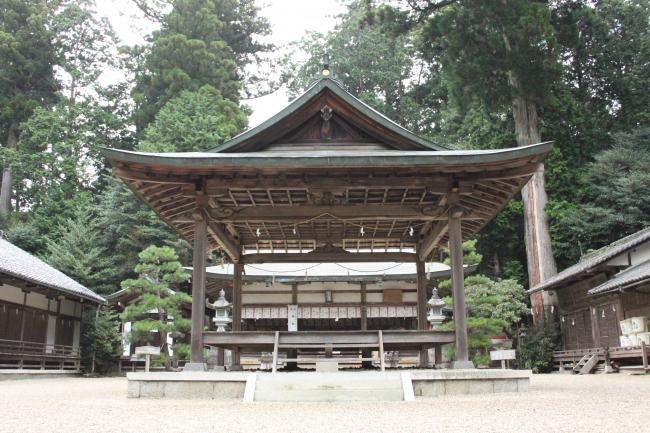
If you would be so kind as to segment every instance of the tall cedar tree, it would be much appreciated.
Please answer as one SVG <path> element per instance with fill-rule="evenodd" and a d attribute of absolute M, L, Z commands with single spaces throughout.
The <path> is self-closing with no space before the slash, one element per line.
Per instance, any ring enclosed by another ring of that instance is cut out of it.
<path fill-rule="evenodd" d="M 15 162 L 15 151 L 21 131 L 21 122 L 26 121 L 36 107 L 49 105 L 55 100 L 58 87 L 53 67 L 56 63 L 56 52 L 52 43 L 53 34 L 47 26 L 50 12 L 48 3 L 41 0 L 0 0 L 0 66 L 0 138 L 4 144 L 0 157 L 0 164 L 2 168 L 2 182 L 0 188 L 0 214 L 8 214 L 11 208 L 13 180 L 13 166 Z"/>
<path fill-rule="evenodd" d="M 551 23 L 551 13 L 546 3 L 523 0 L 459 0 L 438 13 L 426 17 L 424 27 L 425 40 L 444 37 L 447 45 L 442 60 L 451 88 L 452 96 L 461 103 L 481 98 L 490 107 L 510 106 L 513 118 L 517 145 L 524 146 L 541 142 L 540 124 L 538 113 L 560 72 L 554 32 Z M 547 199 L 543 166 L 542 165 L 522 191 L 524 207 L 525 235 L 529 281 L 530 286 L 536 285 L 557 273 L 545 211 Z"/>
<path fill-rule="evenodd" d="M 243 91 L 247 97 L 255 97 L 275 89 L 275 83 L 271 83 L 268 76 L 269 66 L 265 55 L 274 49 L 274 45 L 262 42 L 263 38 L 271 34 L 270 24 L 267 18 L 259 15 L 260 7 L 255 0 L 213 0 L 210 4 L 206 4 L 204 10 L 217 17 L 220 22 L 219 36 L 228 46 L 232 50 L 237 66 L 238 79 L 243 85 Z M 133 0 L 143 13 L 150 19 L 162 25 L 168 20 L 167 14 L 170 9 L 193 7 L 191 2 L 180 0 Z"/>
<path fill-rule="evenodd" d="M 139 254 L 140 262 L 135 268 L 135 272 L 139 274 L 139 279 L 129 279 L 122 282 L 122 287 L 127 290 L 129 294 L 135 297 L 135 301 L 127 306 L 121 316 L 121 320 L 133 322 L 129 338 L 131 342 L 146 343 L 152 344 L 157 341 L 160 346 L 162 356 L 167 368 L 171 367 L 167 339 L 168 332 L 175 339 L 190 330 L 190 320 L 184 315 L 182 304 L 191 302 L 191 297 L 184 293 L 170 289 L 186 281 L 191 277 L 183 269 L 174 250 L 169 247 L 162 247 L 150 246 Z M 182 343 L 175 343 L 172 348 L 176 351 L 181 350 Z"/>
<path fill-rule="evenodd" d="M 134 118 L 137 130 L 141 132 L 152 122 L 160 109 L 171 100 L 185 91 L 195 91 L 206 85 L 212 86 L 223 98 L 238 104 L 240 87 L 237 77 L 237 65 L 234 53 L 223 38 L 222 31 L 224 24 L 216 13 L 214 0 L 176 0 L 171 11 L 161 21 L 161 30 L 154 32 L 150 46 L 145 50 L 144 59 L 136 72 L 136 83 L 132 94 L 136 107 Z"/>

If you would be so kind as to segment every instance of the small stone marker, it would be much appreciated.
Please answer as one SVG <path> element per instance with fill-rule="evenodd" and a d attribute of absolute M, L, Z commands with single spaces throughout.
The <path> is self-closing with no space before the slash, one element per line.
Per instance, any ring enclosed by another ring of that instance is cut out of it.
<path fill-rule="evenodd" d="M 135 348 L 135 355 L 145 355 L 145 372 L 149 372 L 150 368 L 150 356 L 160 356 L 160 347 L 154 346 L 140 346 Z"/>
<path fill-rule="evenodd" d="M 506 363 L 508 360 L 512 360 L 516 359 L 516 350 L 512 349 L 506 349 L 502 350 L 498 350 L 490 351 L 490 356 L 492 361 L 497 361 L 497 360 L 501 361 L 502 370 L 506 368 Z"/>

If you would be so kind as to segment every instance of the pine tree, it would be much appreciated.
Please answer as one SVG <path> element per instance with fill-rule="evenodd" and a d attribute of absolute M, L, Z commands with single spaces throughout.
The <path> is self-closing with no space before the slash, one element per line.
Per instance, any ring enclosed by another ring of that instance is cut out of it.
<path fill-rule="evenodd" d="M 133 264 L 138 262 L 138 253 L 150 245 L 163 245 L 170 246 L 180 253 L 183 263 L 191 262 L 191 246 L 185 241 L 180 239 L 153 211 L 140 201 L 124 183 L 113 177 L 106 177 L 104 181 L 106 185 L 93 208 L 93 212 L 96 217 L 95 221 L 100 234 L 99 244 L 112 255 L 115 272 L 106 282 L 118 287 L 123 280 L 137 276 L 133 270 Z"/>
<path fill-rule="evenodd" d="M 177 337 L 182 333 L 188 332 L 191 326 L 189 319 L 185 317 L 182 307 L 183 303 L 191 303 L 191 297 L 185 293 L 178 291 L 173 291 L 171 288 L 188 280 L 190 276 L 183 269 L 174 250 L 169 247 L 162 247 L 150 246 L 139 254 L 140 262 L 135 268 L 135 272 L 139 275 L 139 279 L 128 279 L 122 282 L 122 287 L 135 297 L 135 301 L 127 306 L 121 316 L 122 320 L 133 322 L 130 337 L 131 342 L 146 342 L 152 344 L 156 341 L 155 335 L 161 348 L 161 353 L 168 369 L 170 366 L 169 349 L 167 341 L 167 334 L 171 333 L 173 337 Z M 186 345 L 177 342 L 172 347 L 175 352 L 184 350 Z"/>
<path fill-rule="evenodd" d="M 99 311 L 88 308 L 84 310 L 84 315 L 82 319 L 82 326 L 80 343 L 81 351 L 81 356 L 85 371 L 94 373 L 105 374 L 109 372 L 116 357 L 121 354 L 122 344 L 122 336 L 120 330 L 120 324 L 118 315 L 111 308 L 105 307 L 98 307 Z"/>
<path fill-rule="evenodd" d="M 47 253 L 45 260 L 51 265 L 90 289 L 101 294 L 116 292 L 116 287 L 111 285 L 111 276 L 116 272 L 112 262 L 112 258 L 107 249 L 100 246 L 97 227 L 93 222 L 93 218 L 88 210 L 80 209 L 76 214 L 75 218 L 68 220 L 59 238 L 49 240 L 47 244 Z"/>

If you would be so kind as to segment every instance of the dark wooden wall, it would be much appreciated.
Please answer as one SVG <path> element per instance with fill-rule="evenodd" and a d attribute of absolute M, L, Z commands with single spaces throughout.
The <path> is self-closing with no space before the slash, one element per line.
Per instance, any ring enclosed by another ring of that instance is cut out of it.
<path fill-rule="evenodd" d="M 650 316 L 650 284 L 644 285 L 621 292 L 598 296 L 588 296 L 587 291 L 603 282 L 607 279 L 606 274 L 599 274 L 565 287 L 557 291 L 559 316 L 565 318 L 561 322 L 561 330 L 564 349 L 569 350 L 603 347 L 615 347 L 620 346 L 620 336 L 619 321 L 627 318 L 639 316 Z"/>
<path fill-rule="evenodd" d="M 11 303 L 4 302 L 0 302 L 0 339 L 13 340 L 20 340 L 22 315 L 22 307 Z"/>

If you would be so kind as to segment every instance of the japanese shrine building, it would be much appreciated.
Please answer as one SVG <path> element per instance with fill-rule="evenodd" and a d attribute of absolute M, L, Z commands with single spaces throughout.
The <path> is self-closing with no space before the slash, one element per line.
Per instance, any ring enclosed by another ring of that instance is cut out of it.
<path fill-rule="evenodd" d="M 383 335 L 383 347 L 402 344 L 421 349 L 445 342 L 456 341 L 456 368 L 469 367 L 463 281 L 462 241 L 474 237 L 528 181 L 552 147 L 549 143 L 499 150 L 450 150 L 414 135 L 346 92 L 336 80 L 326 77 L 317 80 L 300 96 L 272 118 L 209 151 L 188 153 L 148 153 L 108 149 L 102 151 L 117 175 L 169 225 L 194 245 L 193 278 L 193 302 L 192 363 L 202 365 L 204 345 L 242 349 L 273 346 L 273 334 L 241 330 L 243 266 L 265 263 L 393 262 L 415 263 L 416 277 L 417 329 Z M 206 289 L 206 252 L 221 249 L 233 267 L 233 331 L 221 334 L 202 332 Z M 456 333 L 442 335 L 430 330 L 426 321 L 426 262 L 430 262 L 435 250 L 449 245 Z M 361 330 L 344 334 L 329 333 L 324 344 L 346 345 L 345 338 L 360 341 L 367 337 Z M 294 336 L 303 346 L 320 340 L 319 334 L 299 331 Z"/>
<path fill-rule="evenodd" d="M 105 303 L 105 299 L 44 262 L 0 237 L 0 368 L 76 370 L 80 369 L 80 349 L 81 321 L 84 308 L 90 307 L 94 309 Z"/>

